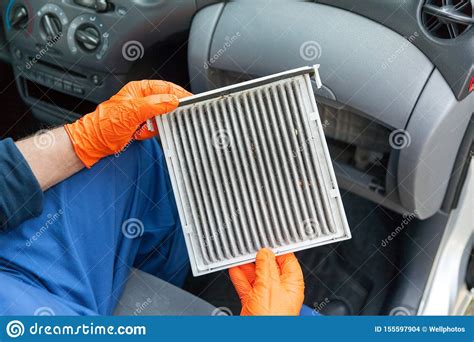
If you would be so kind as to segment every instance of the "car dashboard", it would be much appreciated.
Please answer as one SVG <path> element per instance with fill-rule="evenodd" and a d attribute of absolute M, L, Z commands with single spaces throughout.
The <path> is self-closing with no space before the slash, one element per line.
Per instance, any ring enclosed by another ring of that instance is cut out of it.
<path fill-rule="evenodd" d="M 77 119 L 86 110 L 110 97 L 123 86 L 134 63 L 142 57 L 147 49 L 189 29 L 191 19 L 197 8 L 197 3 L 191 0 L 175 1 L 147 0 L 143 1 L 69 0 L 42 1 L 20 0 L 1 0 L 3 29 L 0 39 L 3 39 L 1 56 L 12 64 L 18 88 L 23 99 L 30 105 L 35 104 L 35 114 L 50 123 L 58 123 Z M 43 96 L 44 91 L 48 92 L 48 97 Z"/>
<path fill-rule="evenodd" d="M 196 14 L 191 28 L 188 55 L 190 75 L 194 92 L 198 92 L 248 79 L 314 63 L 319 64 L 323 87 L 315 93 L 319 103 L 319 109 L 340 186 L 348 190 L 400 213 L 413 214 L 421 220 L 430 217 L 440 210 L 451 211 L 460 181 L 454 175 L 466 169 L 469 158 L 462 146 L 470 145 L 469 127 L 472 123 L 474 97 L 468 90 L 473 74 L 472 25 L 452 24 L 456 31 L 443 32 L 443 21 L 435 15 L 430 17 L 433 7 L 442 6 L 435 1 L 361 1 L 341 0 L 308 2 L 297 1 L 252 3 L 239 1 L 216 4 L 206 7 Z M 472 22 L 472 3 L 461 0 L 454 10 L 467 22 Z"/>
<path fill-rule="evenodd" d="M 323 87 L 316 92 L 321 118 L 341 187 L 400 213 L 413 213 L 420 219 L 429 218 L 439 211 L 449 212 L 454 206 L 468 158 L 474 98 L 468 89 L 473 75 L 473 49 L 472 2 L 458 0 L 455 7 L 447 9 L 437 0 L 383 1 L 328 0 L 308 1 L 231 1 L 96 0 L 1 0 L 3 29 L 0 33 L 0 58 L 11 63 L 21 97 L 43 121 L 56 124 L 74 120 L 114 94 L 129 78 L 131 70 L 144 53 L 180 34 L 185 34 L 188 46 L 187 55 L 191 90 L 196 93 L 306 65 L 319 64 Z M 447 25 L 445 11 L 456 14 L 457 21 Z"/>

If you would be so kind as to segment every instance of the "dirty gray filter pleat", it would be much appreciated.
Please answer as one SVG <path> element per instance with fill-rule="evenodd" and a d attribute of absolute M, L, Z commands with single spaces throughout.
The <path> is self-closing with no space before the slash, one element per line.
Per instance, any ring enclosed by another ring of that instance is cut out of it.
<path fill-rule="evenodd" d="M 317 182 L 316 188 L 320 194 L 319 198 L 323 201 L 321 206 L 323 209 L 327 218 L 329 232 L 325 233 L 335 233 L 335 229 L 333 226 L 333 220 L 328 198 L 328 193 L 325 189 L 324 179 L 323 174 L 321 169 L 322 165 L 316 162 L 318 160 L 317 155 L 317 144 L 308 144 L 309 149 L 313 155 L 313 158 L 309 158 L 308 160 L 312 165 L 312 169 L 315 173 Z M 298 99 L 301 106 L 300 108 L 304 108 L 302 94 L 297 87 L 301 87 L 301 84 L 294 83 L 294 89 Z M 310 137 L 309 127 L 305 127 L 305 133 Z M 324 137 L 320 137 L 320 139 L 324 139 Z M 333 180 L 334 184 L 337 181 Z"/>
<path fill-rule="evenodd" d="M 246 191 L 250 200 L 245 202 L 246 207 L 246 215 L 250 218 L 254 218 L 254 225 L 252 230 L 253 236 L 257 243 L 258 248 L 268 246 L 268 243 L 263 232 L 263 221 L 260 212 L 257 207 L 257 198 L 255 192 L 256 190 L 251 177 L 249 161 L 246 155 L 245 150 L 244 131 L 242 131 L 239 123 L 237 117 L 240 113 L 235 109 L 235 105 L 232 98 L 227 99 L 230 111 L 229 113 L 233 136 L 236 140 L 235 146 L 233 147 L 234 151 L 233 155 L 237 170 L 242 170 L 243 176 L 241 180 L 241 184 L 246 186 L 240 191 Z"/>
<path fill-rule="evenodd" d="M 202 192 L 200 184 L 204 184 L 204 179 L 201 168 L 197 168 L 198 162 L 194 162 L 194 160 L 200 161 L 200 156 L 191 132 L 187 134 L 185 125 L 183 123 L 183 117 L 187 110 L 176 112 L 176 118 L 172 122 L 172 126 L 176 143 L 178 156 L 179 155 L 184 157 L 179 159 L 182 163 L 181 168 L 187 193 L 186 194 L 189 201 L 189 206 L 195 209 L 189 211 L 194 213 L 194 222 L 199 240 L 203 239 L 204 235 L 204 241 L 199 241 L 204 255 L 209 254 L 210 260 L 215 261 L 222 259 L 222 253 L 220 247 L 216 249 L 216 254 L 214 251 L 212 237 L 214 233 L 212 230 L 213 225 L 207 217 L 204 204 L 207 194 Z M 178 132 L 178 121 L 183 131 Z M 199 181 L 192 182 L 192 178 Z"/>
<path fill-rule="evenodd" d="M 209 113 L 209 120 L 216 122 L 215 128 L 218 130 L 212 136 L 212 145 L 207 147 L 210 149 L 210 153 L 214 155 L 214 164 L 216 167 L 215 173 L 218 179 L 216 180 L 221 194 L 220 199 L 225 220 L 225 226 L 228 230 L 234 244 L 238 244 L 238 249 L 237 253 L 241 255 L 249 252 L 246 247 L 242 235 L 244 230 L 237 217 L 238 209 L 235 203 L 232 189 L 230 183 L 231 181 L 225 165 L 223 154 L 223 149 L 227 148 L 229 143 L 227 135 L 217 136 L 216 133 L 220 134 L 225 133 L 225 129 L 222 123 L 222 119 L 219 115 L 215 116 L 211 113 L 219 113 L 217 102 L 212 104 L 212 109 Z"/>
<path fill-rule="evenodd" d="M 309 76 L 315 76 L 317 86 L 321 85 L 317 66 L 301 68 L 200 94 L 182 100 L 179 108 L 169 114 L 155 117 L 159 130 L 194 275 L 200 275 L 253 261 L 258 250 L 263 247 L 271 248 L 277 255 L 351 238 L 324 136 Z"/>
<path fill-rule="evenodd" d="M 285 140 L 282 136 L 280 132 L 279 126 L 283 124 L 279 118 L 279 112 L 278 103 L 272 102 L 277 100 L 272 88 L 264 88 L 265 100 L 269 110 L 269 120 L 271 123 L 271 130 L 274 135 L 274 140 L 277 147 L 277 153 L 280 164 L 275 165 L 275 167 L 281 167 L 283 170 L 287 196 L 289 195 L 290 199 L 290 203 L 295 215 L 296 222 L 296 230 L 299 232 L 297 236 L 298 241 L 303 240 L 305 236 L 304 229 L 302 225 L 303 219 L 303 215 L 299 201 L 301 198 L 300 188 L 296 181 L 292 177 L 290 165 L 294 163 L 293 158 L 293 151 L 285 151 L 284 145 L 288 144 L 288 139 Z"/>
<path fill-rule="evenodd" d="M 220 162 L 225 164 L 224 169 L 228 172 L 231 185 L 231 189 L 229 189 L 235 202 L 231 207 L 234 209 L 233 216 L 241 225 L 241 231 L 247 247 L 247 252 L 250 253 L 260 247 L 259 241 L 256 237 L 255 229 L 255 223 L 253 219 L 253 215 L 251 215 L 251 219 L 247 219 L 246 211 L 249 210 L 249 204 L 245 204 L 251 202 L 248 198 L 248 190 L 243 179 L 241 168 L 237 165 L 233 159 L 235 152 L 234 146 L 235 140 L 231 135 L 227 135 L 228 145 L 223 148 L 224 157 L 219 158 Z M 231 125 L 228 118 L 225 101 L 221 100 L 219 108 L 223 122 L 221 129 L 225 129 L 231 131 Z"/>
<path fill-rule="evenodd" d="M 276 150 L 276 142 L 269 123 L 270 118 L 265 104 L 263 98 L 262 92 L 260 89 L 257 93 L 258 108 L 261 114 L 258 126 L 262 137 L 266 137 L 265 145 L 269 152 L 269 156 L 267 164 L 269 179 L 275 178 L 277 179 L 272 182 L 275 199 L 279 204 L 283 203 L 284 213 L 279 212 L 283 217 L 281 224 L 288 223 L 288 226 L 281 227 L 290 237 L 292 242 L 299 241 L 297 230 L 297 225 L 293 216 L 293 207 L 290 202 L 284 178 Z M 285 217 L 286 216 L 287 220 L 285 223 Z"/>
<path fill-rule="evenodd" d="M 302 127 L 304 127 L 304 123 L 301 117 L 303 113 L 300 109 L 301 107 L 295 97 L 294 91 L 295 82 L 285 85 L 290 101 L 291 108 L 295 118 L 298 141 L 303 156 L 302 160 L 304 164 L 304 170 L 308 178 L 307 181 L 310 182 L 305 185 L 310 192 L 308 196 L 310 199 L 309 204 L 312 217 L 316 219 L 318 223 L 316 234 L 329 234 L 327 223 L 319 193 L 314 166 L 312 164 L 308 149 L 312 146 L 311 142 L 311 138 L 308 134 L 307 130 Z"/>
<path fill-rule="evenodd" d="M 290 237 L 288 229 L 288 224 L 285 217 L 285 212 L 279 199 L 281 195 L 277 193 L 274 171 L 276 169 L 270 164 L 268 147 L 273 143 L 265 141 L 265 132 L 262 127 L 261 118 L 267 114 L 260 112 L 261 108 L 258 107 L 253 93 L 249 93 L 250 103 L 246 101 L 246 110 L 248 111 L 249 119 L 250 134 L 255 145 L 255 150 L 257 155 L 257 159 L 259 176 L 263 181 L 266 199 L 266 204 L 268 205 L 272 221 L 270 226 L 275 232 L 279 245 L 284 245 L 290 243 Z"/>
<path fill-rule="evenodd" d="M 259 227 L 259 231 L 263 241 L 264 241 L 265 247 L 275 247 L 276 245 L 275 239 L 273 235 L 272 227 L 267 209 L 264 202 L 262 180 L 258 175 L 254 156 L 255 150 L 255 146 L 250 139 L 248 125 L 246 121 L 250 111 L 243 108 L 242 103 L 242 98 L 236 95 L 233 99 L 237 109 L 237 117 L 240 121 L 240 125 L 243 131 L 244 144 L 244 148 L 242 148 L 244 158 L 249 161 L 249 164 L 247 170 L 249 170 L 249 176 L 248 180 L 254 184 L 254 188 L 256 192 L 256 201 L 254 201 L 254 210 L 259 217 L 262 213 L 261 224 Z M 246 96 L 246 93 L 241 96 Z"/>

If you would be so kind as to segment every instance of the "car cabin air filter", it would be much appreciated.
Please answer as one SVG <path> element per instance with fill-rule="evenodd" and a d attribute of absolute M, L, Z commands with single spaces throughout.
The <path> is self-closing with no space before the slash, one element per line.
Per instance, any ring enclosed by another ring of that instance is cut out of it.
<path fill-rule="evenodd" d="M 324 135 L 312 87 L 310 75 L 315 77 L 317 88 L 322 87 L 317 66 L 301 68 L 184 98 L 176 110 L 156 118 L 184 233 L 193 273 L 196 276 L 254 261 L 257 250 L 268 246 L 278 255 L 351 238 Z"/>

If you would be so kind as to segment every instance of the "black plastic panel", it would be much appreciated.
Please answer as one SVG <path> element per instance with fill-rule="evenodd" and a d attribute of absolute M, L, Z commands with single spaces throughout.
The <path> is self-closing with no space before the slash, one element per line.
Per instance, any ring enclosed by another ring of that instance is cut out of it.
<path fill-rule="evenodd" d="M 427 220 L 421 221 L 414 221 L 396 238 L 402 240 L 400 259 L 395 261 L 399 270 L 402 270 L 392 281 L 389 285 L 391 290 L 389 295 L 385 304 L 385 309 L 381 314 L 393 314 L 402 313 L 406 310 L 405 314 L 416 315 L 421 302 L 422 296 L 430 275 L 435 257 L 439 247 L 447 223 L 448 217 L 442 214 L 437 214 Z M 423 247 L 422 251 L 419 246 Z"/>
<path fill-rule="evenodd" d="M 176 36 L 183 37 L 188 29 L 197 5 L 194 0 L 171 1 L 153 0 L 114 0 L 108 11 L 98 13 L 90 8 L 78 5 L 72 0 L 0 0 L 2 23 L 11 56 L 11 61 L 15 74 L 15 79 L 27 79 L 37 84 L 65 94 L 96 103 L 106 100 L 125 84 L 133 67 L 143 61 L 148 60 L 146 54 L 147 50 L 163 42 L 167 43 Z M 51 107 L 42 102 L 38 103 L 28 97 L 27 93 L 20 89 L 26 103 L 35 105 L 33 114 L 50 123 L 57 123 L 60 117 L 66 118 L 67 109 L 59 108 L 54 112 Z M 97 49 L 88 51 L 74 39 L 76 31 L 84 25 L 97 29 L 100 44 Z M 56 16 L 61 22 L 61 34 L 56 35 L 54 40 L 49 44 L 41 19 L 47 14 Z M 13 27 L 9 19 L 17 6 L 25 6 L 30 20 L 24 28 Z M 149 71 L 146 78 L 150 78 L 157 74 L 152 73 L 161 66 L 156 63 L 147 64 Z M 85 113 L 77 111 L 68 116 L 73 118 Z M 209 1 L 200 1 L 201 7 Z"/>
<path fill-rule="evenodd" d="M 4 29 L 2 25 L 0 25 L 0 60 L 2 60 L 6 62 L 9 62 L 10 60 L 10 54 L 8 49 L 8 45 L 6 39 Z M 1 14 L 0 17 L 0 21 L 2 21 L 3 20 Z"/>
<path fill-rule="evenodd" d="M 114 11 L 98 13 L 91 9 L 79 6 L 71 0 L 1 0 L 4 23 L 7 38 L 12 47 L 34 52 L 46 44 L 41 27 L 41 17 L 50 10 L 45 10 L 45 5 L 56 5 L 67 19 L 67 23 L 62 25 L 62 36 L 42 58 L 50 62 L 59 64 L 72 65 L 76 64 L 82 67 L 97 71 L 103 71 L 106 66 L 118 74 L 126 73 L 132 64 L 139 59 L 131 55 L 127 57 L 121 52 L 125 43 L 136 40 L 142 46 L 136 45 L 140 49 L 144 49 L 137 52 L 143 54 L 147 48 L 160 41 L 164 41 L 174 34 L 185 31 L 189 28 L 192 16 L 196 9 L 194 0 L 178 1 L 166 1 L 114 0 Z M 92 25 L 100 31 L 101 46 L 93 52 L 87 52 L 68 38 L 76 31 L 72 26 L 77 22 L 77 28 L 84 23 Z M 28 27 L 23 30 L 12 28 L 6 17 L 17 4 L 25 4 L 28 9 L 30 20 Z M 76 52 L 70 47 L 76 46 Z"/>

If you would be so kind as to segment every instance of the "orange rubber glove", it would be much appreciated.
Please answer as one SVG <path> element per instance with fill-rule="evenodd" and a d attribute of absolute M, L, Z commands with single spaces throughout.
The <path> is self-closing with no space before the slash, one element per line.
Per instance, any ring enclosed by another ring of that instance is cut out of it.
<path fill-rule="evenodd" d="M 301 268 L 296 257 L 293 253 L 283 255 L 275 257 L 274 253 L 270 250 L 265 248 L 260 250 L 257 254 L 255 263 L 247 264 L 231 268 L 229 272 L 231 279 L 241 300 L 242 306 L 241 315 L 298 315 L 301 309 L 304 298 L 304 280 Z"/>
<path fill-rule="evenodd" d="M 140 139 L 150 138 L 158 133 L 155 125 L 155 132 L 150 132 L 146 127 L 145 121 L 155 116 L 169 112 L 175 109 L 179 103 L 178 99 L 192 95 L 184 89 L 172 83 L 158 80 L 144 80 L 129 82 L 119 92 L 108 100 L 98 105 L 95 111 L 70 124 L 64 125 L 78 157 L 88 169 L 101 158 L 121 151 L 133 138 Z"/>

